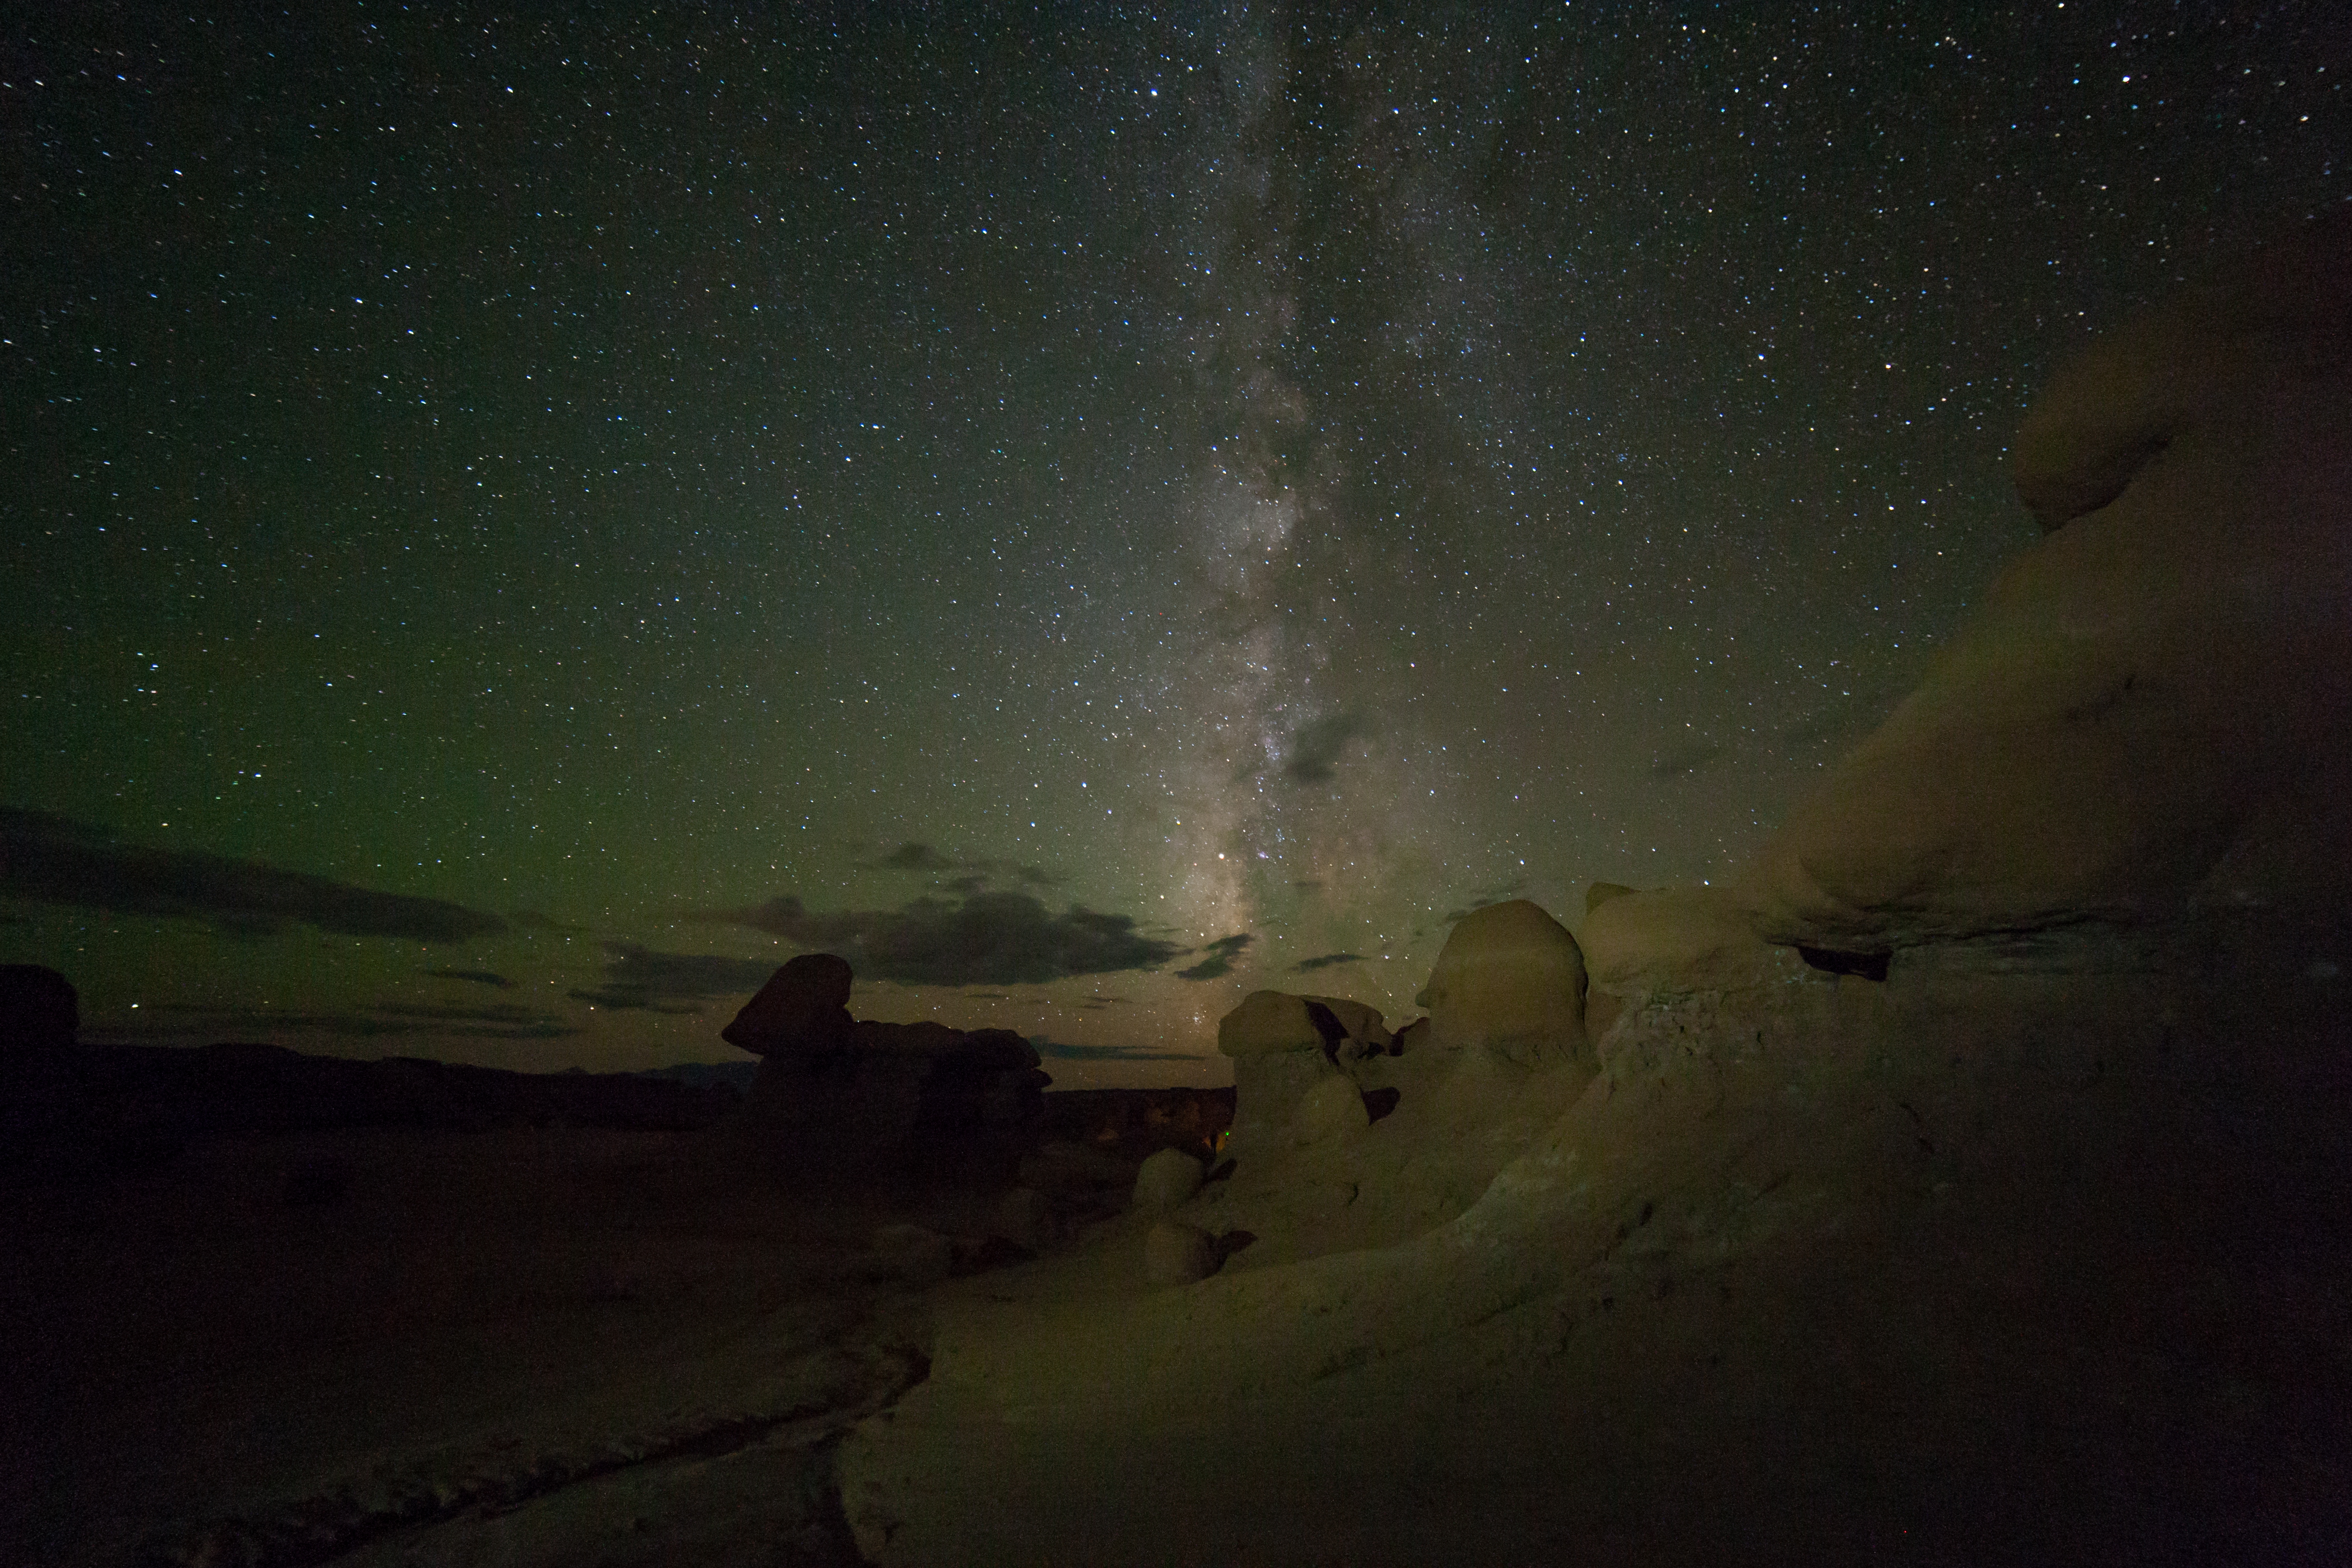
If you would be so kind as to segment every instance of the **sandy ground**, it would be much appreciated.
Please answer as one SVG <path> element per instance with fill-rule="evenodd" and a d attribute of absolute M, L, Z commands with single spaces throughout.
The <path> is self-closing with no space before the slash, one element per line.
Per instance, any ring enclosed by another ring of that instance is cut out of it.
<path fill-rule="evenodd" d="M 1617 1010 L 1591 1068 L 1514 1070 L 1469 1058 L 1390 1060 L 1391 1112 L 1337 1136 L 1260 1145 L 1176 1211 L 1233 1248 L 1209 1279 L 1154 1285 L 1144 1264 L 1152 1215 L 1092 1219 L 1047 1255 L 917 1288 L 884 1276 L 870 1243 L 887 1222 L 980 1237 L 998 1193 L 984 1187 L 800 1190 L 752 1173 L 734 1135 L 541 1130 L 342 1134 L 203 1144 L 153 1171 L 7 1189 L 0 1324 L 12 1349 L 0 1561 L 72 1563 L 659 1564 L 1094 1564 L 2345 1563 L 2352 1548 L 2352 1166 L 2338 1131 L 2352 1097 L 2352 1046 L 2336 985 L 2283 961 L 2273 973 L 1898 972 L 1885 984 L 1811 974 L 1765 993 L 1653 999 Z"/>
<path fill-rule="evenodd" d="M 527 1129 L 498 1131 L 339 1133 L 200 1146 L 156 1171 L 8 1191 L 0 1322 L 15 1363 L 1 1467 L 11 1478 L 0 1559 L 11 1562 L 838 1562 L 850 1559 L 824 1479 L 827 1449 L 844 1426 L 921 1375 L 920 1332 L 904 1327 L 904 1300 L 863 1266 L 873 1226 L 911 1211 L 877 1197 L 809 1202 L 726 1170 L 703 1135 Z"/>

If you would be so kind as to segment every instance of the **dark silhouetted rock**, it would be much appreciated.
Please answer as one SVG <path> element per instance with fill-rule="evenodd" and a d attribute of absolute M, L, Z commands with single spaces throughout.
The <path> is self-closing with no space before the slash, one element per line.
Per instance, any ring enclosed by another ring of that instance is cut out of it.
<path fill-rule="evenodd" d="M 79 1025 L 78 993 L 65 976 L 52 968 L 30 964 L 0 964 L 0 1058 L 25 1052 L 68 1051 L 76 1045 Z"/>
<path fill-rule="evenodd" d="M 854 975 L 848 962 L 830 953 L 802 954 L 782 964 L 720 1034 L 722 1038 L 740 1048 L 764 1057 L 779 1052 L 819 1057 L 849 1048 L 855 1027 L 847 1008 Z"/>
<path fill-rule="evenodd" d="M 887 1171 L 942 1174 L 982 1165 L 1008 1169 L 1042 1114 L 1045 1083 L 1036 1051 L 1023 1037 L 1007 1030 L 961 1031 L 929 1021 L 908 1024 L 846 1020 L 846 1009 L 826 998 L 847 994 L 848 966 L 828 956 L 824 966 L 807 965 L 803 984 L 788 963 L 729 1028 L 730 1041 L 762 1038 L 771 1046 L 745 1106 L 743 1125 L 770 1165 L 802 1174 L 852 1178 Z M 803 1025 L 763 1034 L 743 1026 L 745 1017 L 801 1019 Z"/>

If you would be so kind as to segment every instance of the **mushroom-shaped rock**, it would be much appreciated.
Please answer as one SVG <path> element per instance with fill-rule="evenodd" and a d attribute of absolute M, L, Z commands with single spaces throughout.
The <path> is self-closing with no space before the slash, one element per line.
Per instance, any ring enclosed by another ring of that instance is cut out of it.
<path fill-rule="evenodd" d="M 721 1033 L 721 1037 L 740 1048 L 763 1057 L 776 1052 L 818 1057 L 848 1047 L 855 1029 L 847 1008 L 854 975 L 847 962 L 833 954 L 813 953 L 797 956 L 780 967 Z"/>
<path fill-rule="evenodd" d="M 1219 1049 L 1234 1060 L 1235 1109 L 1233 1127 L 1234 1157 L 1240 1160 L 1285 1142 L 1299 1103 L 1308 1090 L 1328 1079 L 1354 1086 L 1339 1067 L 1339 1049 L 1348 1039 L 1347 1028 L 1327 1005 L 1273 990 L 1253 993 L 1219 1022 Z"/>
<path fill-rule="evenodd" d="M 1149 1214 L 1171 1211 L 1191 1198 L 1202 1184 L 1203 1173 L 1200 1160 L 1181 1150 L 1170 1148 L 1157 1151 L 1143 1161 L 1136 1177 L 1133 1196 L 1133 1206 Z"/>
<path fill-rule="evenodd" d="M 2002 572 L 1916 691 L 1791 810 L 1739 883 L 1743 904 L 1770 941 L 1854 952 L 2080 923 L 2162 921 L 2208 902 L 2332 921 L 2342 920 L 2341 868 L 2352 857 L 2352 216 L 2311 223 L 2231 271 L 2140 314 L 2058 372 L 2029 416 L 2015 445 L 2019 494 L 2049 532 Z"/>
<path fill-rule="evenodd" d="M 1630 893 L 1606 901 L 1591 913 L 1578 940 L 1591 988 L 1627 996 L 1743 989 L 1803 971 L 1801 963 L 1787 949 L 1771 946 L 1758 935 L 1729 890 L 1703 886 Z"/>
<path fill-rule="evenodd" d="M 1429 1009 L 1433 1043 L 1446 1051 L 1478 1047 L 1524 1066 L 1590 1058 L 1581 1029 L 1586 973 L 1579 945 L 1568 931 L 1538 906 L 1528 900 L 1512 900 L 1475 910 L 1456 924 L 1441 952 L 1427 985 L 1415 1001 Z"/>
<path fill-rule="evenodd" d="M 1202 1228 L 1171 1220 L 1155 1225 L 1146 1237 L 1146 1273 L 1153 1285 L 1167 1286 L 1192 1283 L 1215 1272 L 1223 1260 L 1215 1239 Z"/>

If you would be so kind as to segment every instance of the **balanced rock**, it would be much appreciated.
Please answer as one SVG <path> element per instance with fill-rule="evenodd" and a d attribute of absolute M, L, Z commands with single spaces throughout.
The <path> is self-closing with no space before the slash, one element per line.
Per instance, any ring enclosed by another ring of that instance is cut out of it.
<path fill-rule="evenodd" d="M 1540 907 L 1528 900 L 1514 900 L 1474 910 L 1454 926 L 1416 1003 L 1429 1010 L 1433 1043 L 1443 1051 L 1479 1047 L 1525 1067 L 1550 1060 L 1589 1058 L 1581 1025 L 1586 978 L 1582 954 L 1573 936 Z"/>
<path fill-rule="evenodd" d="M 2220 906 L 2341 925 L 2341 868 L 2352 862 L 2352 216 L 2310 223 L 2236 268 L 2135 317 L 2059 371 L 2030 414 L 2016 443 L 2015 484 L 2048 534 L 2003 570 L 1917 689 L 1791 810 L 1738 885 L 1749 918 L 1769 941 L 1851 952 L 2096 923 L 2141 925 Z"/>
<path fill-rule="evenodd" d="M 744 1131 L 760 1140 L 768 1162 L 813 1173 L 855 1176 L 887 1169 L 976 1172 L 974 1162 L 1009 1174 L 1017 1147 L 1042 1118 L 1044 1075 L 1034 1048 L 1020 1036 L 1005 1030 L 959 1031 L 930 1021 L 905 1024 L 847 1020 L 848 966 L 829 955 L 805 955 L 780 969 L 724 1034 L 733 1044 L 766 1053 L 741 1115 Z"/>
<path fill-rule="evenodd" d="M 1193 1283 L 1215 1272 L 1223 1261 L 1216 1241 L 1204 1229 L 1179 1222 L 1164 1221 L 1154 1226 L 1146 1237 L 1146 1272 L 1150 1282 L 1160 1287 Z"/>
<path fill-rule="evenodd" d="M 1133 1206 L 1147 1213 L 1160 1213 L 1174 1209 L 1191 1198 L 1201 1187 L 1204 1174 L 1200 1161 L 1181 1149 L 1161 1149 L 1145 1159 L 1138 1172 L 1134 1187 Z"/>
<path fill-rule="evenodd" d="M 851 1044 L 854 1026 L 847 1006 L 854 977 L 849 963 L 833 954 L 813 953 L 797 956 L 780 967 L 721 1032 L 721 1037 L 737 1047 L 762 1057 L 780 1052 L 817 1057 L 844 1049 Z"/>
<path fill-rule="evenodd" d="M 1291 1142 L 1296 1116 L 1307 1093 L 1328 1081 L 1336 1081 L 1350 1095 L 1358 1089 L 1347 1069 L 1368 1056 L 1387 1053 L 1394 1047 L 1375 1009 L 1352 1002 L 1259 990 L 1219 1021 L 1219 1049 L 1234 1060 L 1234 1152 L 1236 1159 Z"/>

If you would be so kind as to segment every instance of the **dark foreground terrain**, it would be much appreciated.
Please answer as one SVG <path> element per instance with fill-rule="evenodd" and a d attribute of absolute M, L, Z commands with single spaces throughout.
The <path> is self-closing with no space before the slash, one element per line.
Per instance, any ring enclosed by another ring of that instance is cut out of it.
<path fill-rule="evenodd" d="M 11 1503 L 0 1515 L 0 1561 L 62 1563 L 856 1563 L 832 1478 L 837 1439 L 926 1373 L 919 1274 L 874 1247 L 878 1228 L 911 1223 L 949 1240 L 952 1271 L 1003 1267 L 1029 1254 L 988 1234 L 1002 1190 L 873 1179 L 831 1184 L 761 1174 L 730 1114 L 736 1096 L 639 1079 L 502 1075 L 414 1064 L 331 1062 L 248 1047 L 203 1052 L 83 1054 L 63 1123 L 16 1153 L 0 1194 L 0 1325 L 14 1363 L 0 1444 Z M 1124 1200 L 1115 1183 L 1150 1146 L 1184 1140 L 1231 1100 L 1169 1094 L 1052 1096 L 1037 1137 L 1085 1137 L 1097 1159 L 1092 1177 L 1064 1181 L 1054 1205 L 1076 1224 Z"/>

